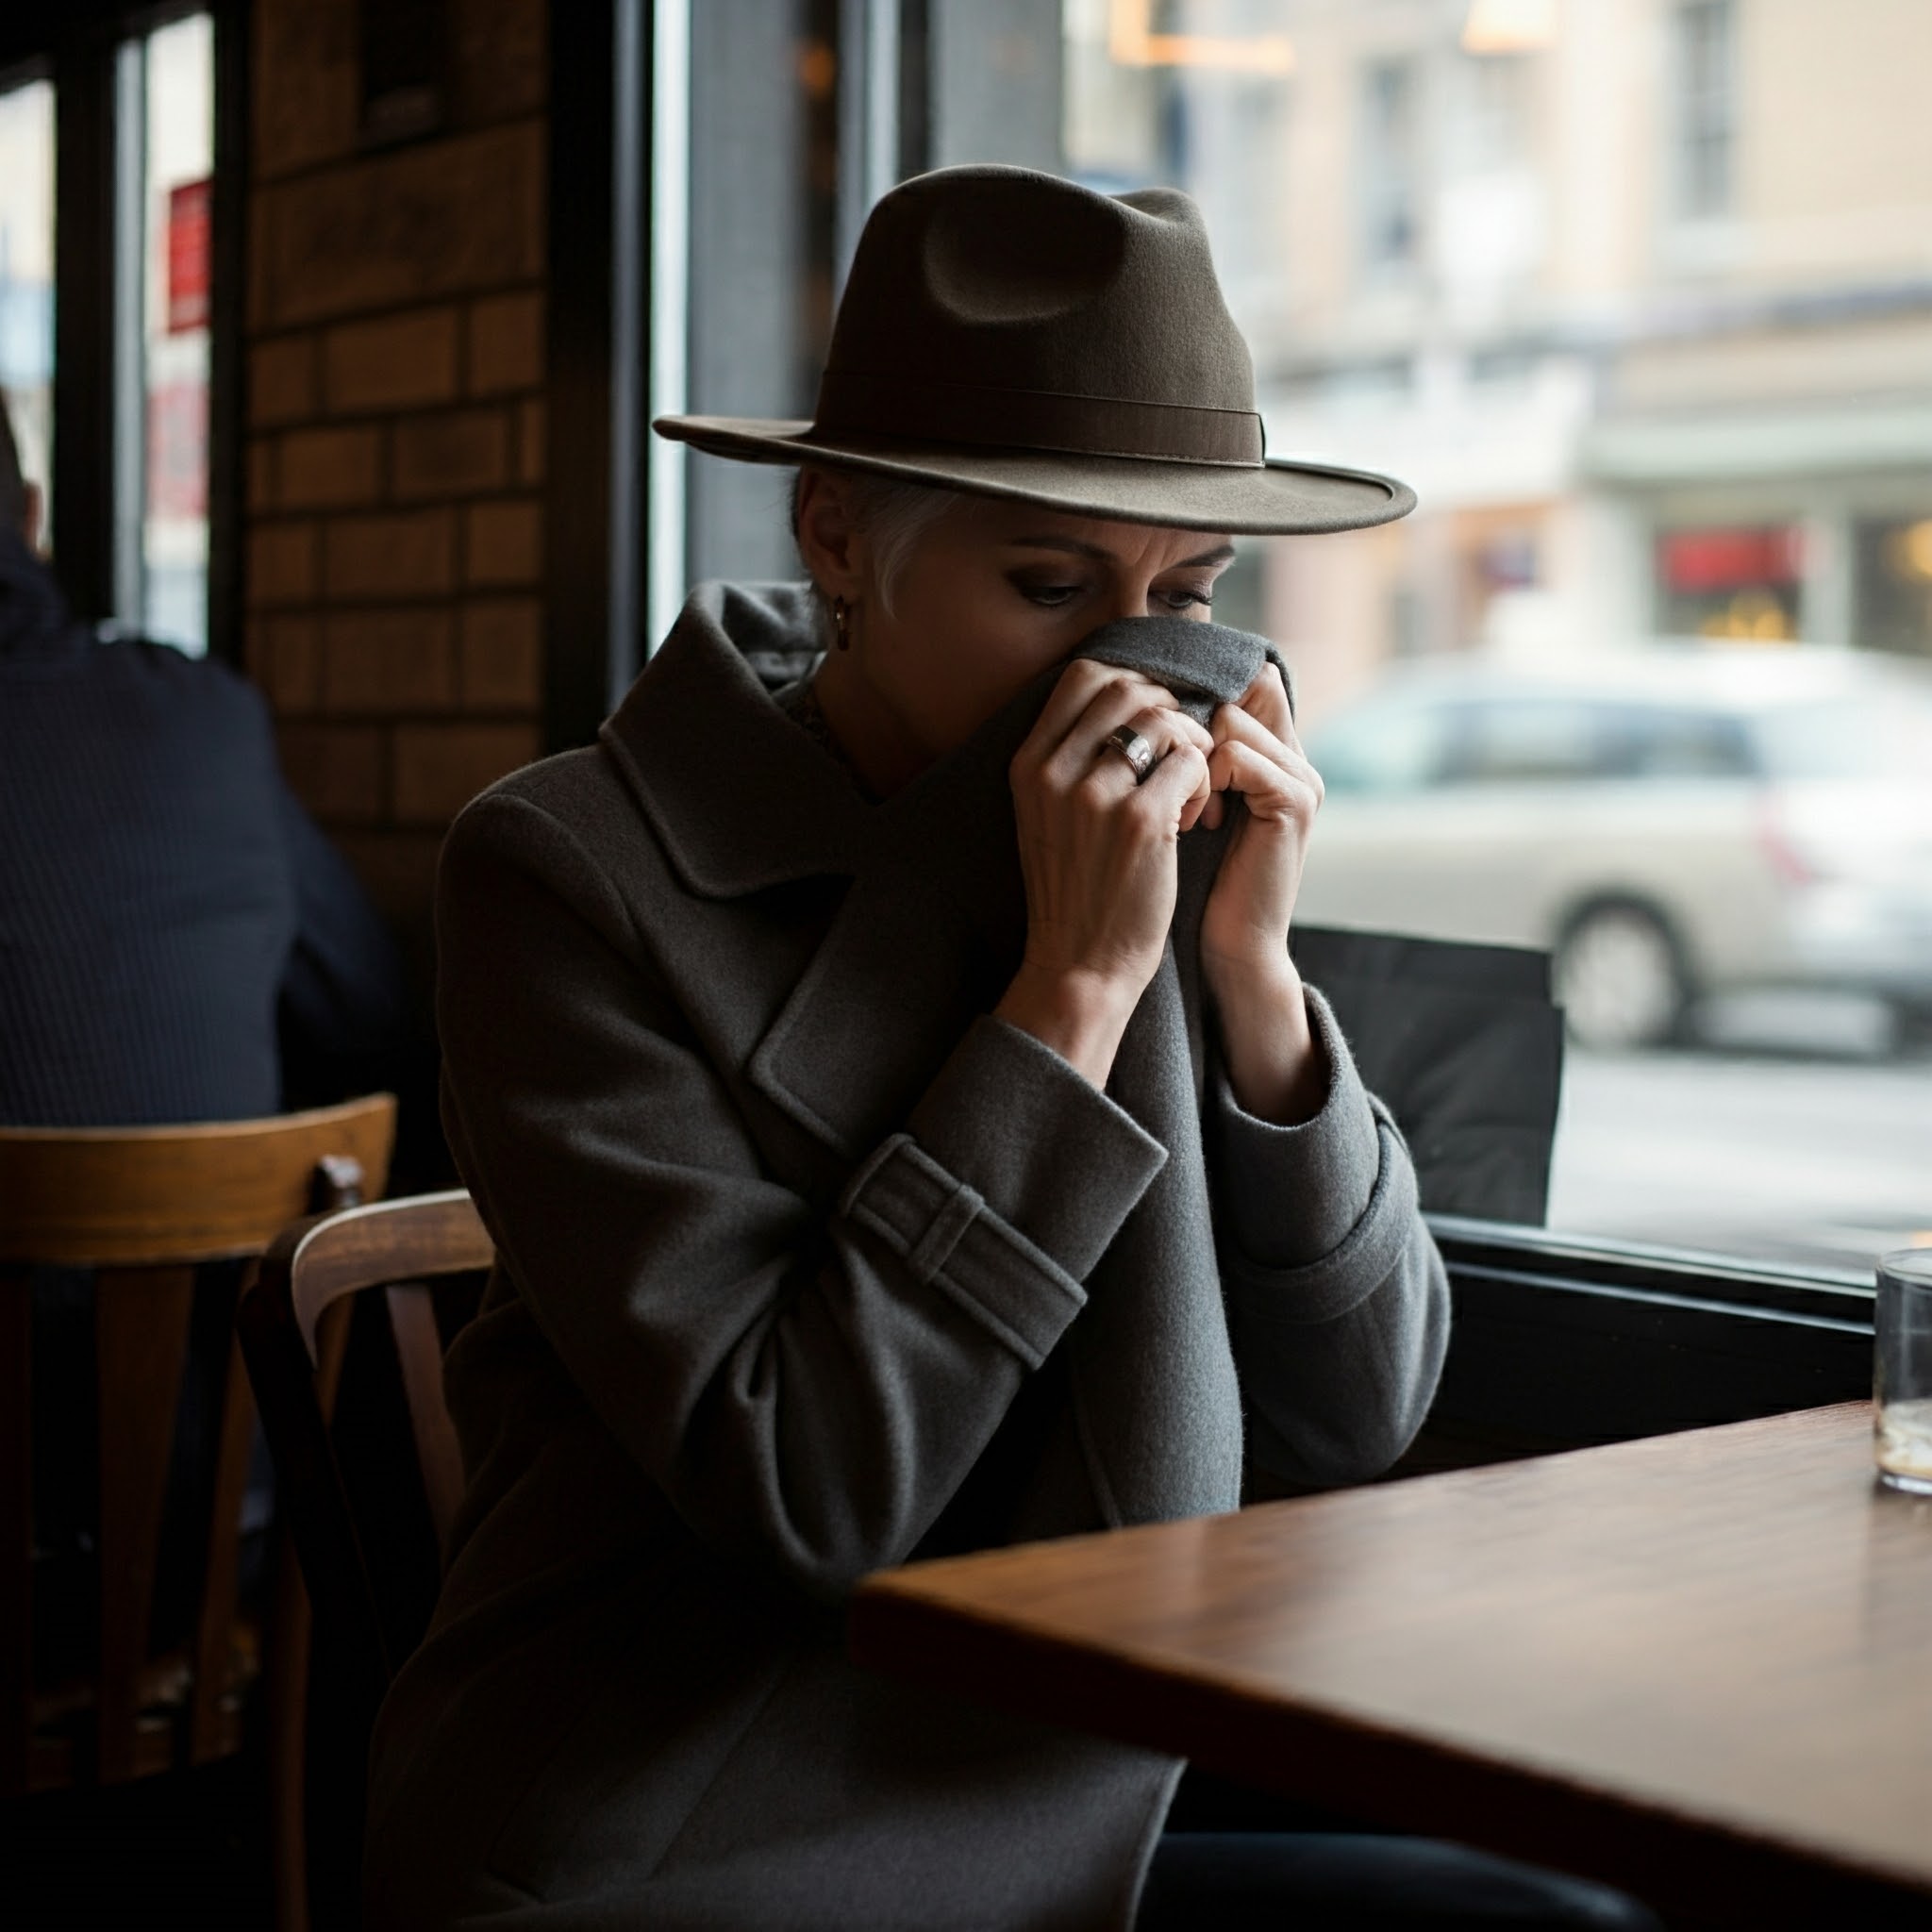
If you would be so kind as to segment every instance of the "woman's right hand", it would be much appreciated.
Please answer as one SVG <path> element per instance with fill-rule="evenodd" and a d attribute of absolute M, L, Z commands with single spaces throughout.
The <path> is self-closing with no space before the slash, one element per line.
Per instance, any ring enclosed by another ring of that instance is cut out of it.
<path fill-rule="evenodd" d="M 1104 1087 L 1127 1020 L 1160 960 L 1175 903 L 1177 841 L 1208 805 L 1211 734 L 1178 708 L 1172 693 L 1143 676 L 1081 658 L 1069 666 L 1009 768 L 1029 922 L 1023 965 L 995 1013 L 1051 1046 L 1095 1085 Z M 1141 784 L 1125 758 L 1107 747 L 1108 735 L 1126 724 L 1149 741 L 1158 761 Z"/>

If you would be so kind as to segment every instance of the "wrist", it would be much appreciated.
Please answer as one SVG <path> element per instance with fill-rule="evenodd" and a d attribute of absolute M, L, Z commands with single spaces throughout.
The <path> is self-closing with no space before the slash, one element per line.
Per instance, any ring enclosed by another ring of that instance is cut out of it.
<path fill-rule="evenodd" d="M 1255 1118 L 1281 1125 L 1302 1124 L 1320 1112 L 1327 1097 L 1327 1067 L 1308 1013 L 1304 984 L 1284 948 L 1279 959 L 1204 962 L 1204 973 L 1214 1006 L 1226 1074 L 1237 1104 Z"/>
<path fill-rule="evenodd" d="M 1024 963 L 994 1010 L 994 1016 L 1032 1035 L 1083 1074 L 1093 1086 L 1104 1089 L 1122 1039 L 1141 990 L 1087 971 L 1041 967 Z"/>
<path fill-rule="evenodd" d="M 1230 1001 L 1305 1011 L 1304 986 L 1293 959 L 1283 941 L 1274 941 L 1258 949 L 1240 952 L 1214 951 L 1204 944 L 1201 953 L 1202 978 L 1218 1005 Z"/>

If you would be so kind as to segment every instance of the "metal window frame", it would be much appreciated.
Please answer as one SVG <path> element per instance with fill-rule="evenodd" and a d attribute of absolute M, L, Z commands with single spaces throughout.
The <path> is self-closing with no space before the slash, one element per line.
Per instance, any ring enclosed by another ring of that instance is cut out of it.
<path fill-rule="evenodd" d="M 549 439 L 544 740 L 553 752 L 588 743 L 673 620 L 686 590 L 685 450 L 649 435 L 650 419 L 684 408 L 688 392 L 691 158 L 690 115 L 691 0 L 602 0 L 602 4 L 551 8 L 550 66 L 556 96 L 570 111 L 552 113 L 549 152 L 550 324 L 548 345 Z M 839 0 L 839 34 L 858 53 L 841 63 L 840 136 L 864 158 L 841 188 L 834 248 L 841 275 L 871 202 L 902 175 L 923 166 L 926 0 Z"/>
<path fill-rule="evenodd" d="M 1874 1287 L 1855 1273 L 1757 1262 L 1744 1258 L 1450 1216 L 1430 1216 L 1449 1275 L 1455 1310 L 1449 1356 L 1430 1428 L 1507 1442 L 1515 1449 L 1551 1449 L 1646 1436 L 1864 1397 L 1871 1391 Z"/>
<path fill-rule="evenodd" d="M 676 220 L 677 124 L 661 103 L 683 89 L 678 55 L 691 0 L 608 0 L 550 9 L 549 233 L 548 434 L 543 730 L 548 751 L 588 744 L 641 662 L 647 620 L 663 577 L 662 554 L 683 544 L 668 473 L 646 445 L 648 416 L 671 406 L 681 360 L 678 260 L 685 244 Z"/>

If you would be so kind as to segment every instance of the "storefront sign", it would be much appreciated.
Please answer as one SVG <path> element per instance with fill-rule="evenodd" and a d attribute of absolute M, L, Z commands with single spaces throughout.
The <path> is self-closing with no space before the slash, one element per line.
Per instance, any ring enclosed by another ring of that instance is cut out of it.
<path fill-rule="evenodd" d="M 1793 525 L 1672 530 L 1659 538 L 1659 559 L 1663 583 L 1672 592 L 1692 593 L 1798 583 L 1803 574 L 1802 531 Z"/>
<path fill-rule="evenodd" d="M 202 330 L 208 325 L 211 254 L 211 180 L 206 178 L 177 185 L 169 191 L 166 244 L 167 283 L 166 329 L 170 335 Z"/>

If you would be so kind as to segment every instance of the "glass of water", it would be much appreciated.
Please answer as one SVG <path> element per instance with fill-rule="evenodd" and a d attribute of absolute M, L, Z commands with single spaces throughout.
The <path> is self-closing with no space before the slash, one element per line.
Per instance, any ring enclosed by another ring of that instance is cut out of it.
<path fill-rule="evenodd" d="M 1874 1410 L 1875 1452 L 1880 1480 L 1895 1489 L 1932 1496 L 1932 1247 L 1896 1251 L 1879 1257 L 1876 1278 Z"/>

